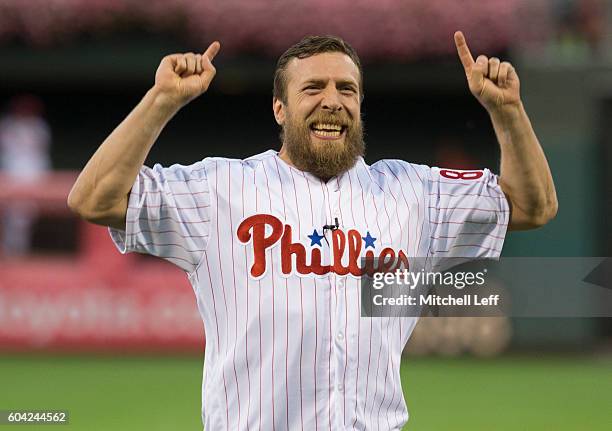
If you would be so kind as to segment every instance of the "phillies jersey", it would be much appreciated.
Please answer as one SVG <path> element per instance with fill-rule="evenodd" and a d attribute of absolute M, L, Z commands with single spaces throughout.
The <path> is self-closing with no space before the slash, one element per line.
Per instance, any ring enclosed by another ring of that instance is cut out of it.
<path fill-rule="evenodd" d="M 262 430 L 373 429 L 400 430 L 409 418 L 400 380 L 401 353 L 416 323 L 415 317 L 361 317 L 360 291 L 361 257 L 392 256 L 401 260 L 425 256 L 428 269 L 436 268 L 446 257 L 499 258 L 509 219 L 509 208 L 496 176 L 488 170 L 470 171 L 446 170 L 387 159 L 368 166 L 361 157 L 349 171 L 325 182 L 284 162 L 274 150 L 242 160 L 208 158 L 190 166 L 142 167 L 130 193 L 125 231 L 111 229 L 111 236 L 122 253 L 133 251 L 159 256 L 184 269 L 195 292 L 206 335 L 201 417 L 206 429 Z"/>

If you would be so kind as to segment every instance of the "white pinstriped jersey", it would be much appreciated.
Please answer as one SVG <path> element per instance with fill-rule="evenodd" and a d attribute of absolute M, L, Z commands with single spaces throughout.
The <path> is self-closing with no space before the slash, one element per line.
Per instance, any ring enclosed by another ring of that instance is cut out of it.
<path fill-rule="evenodd" d="M 398 255 L 428 257 L 432 265 L 442 257 L 499 257 L 509 219 L 508 205 L 495 176 L 488 170 L 463 173 L 387 159 L 368 166 L 361 158 L 351 170 L 326 182 L 284 163 L 274 150 L 243 160 L 209 158 L 189 166 L 142 168 L 130 194 L 126 232 L 110 229 L 113 238 L 121 252 L 134 251 L 160 256 L 185 270 L 194 289 L 206 332 L 202 412 L 206 430 L 279 430 L 400 429 L 408 418 L 400 380 L 400 355 L 418 319 L 405 317 L 360 318 L 360 283 L 354 260 L 369 251 L 377 257 L 386 252 Z M 341 227 L 323 237 L 323 225 L 333 223 L 336 217 Z"/>

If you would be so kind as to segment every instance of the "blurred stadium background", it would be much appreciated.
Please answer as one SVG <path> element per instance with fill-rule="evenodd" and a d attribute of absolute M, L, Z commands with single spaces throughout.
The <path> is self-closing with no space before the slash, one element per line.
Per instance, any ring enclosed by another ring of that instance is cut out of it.
<path fill-rule="evenodd" d="M 207 94 L 182 110 L 166 129 L 148 158 L 148 163 L 191 163 L 207 156 L 245 157 L 279 145 L 271 108 L 272 73 L 277 56 L 305 34 L 336 34 L 348 40 L 358 51 L 365 66 L 365 118 L 368 162 L 387 157 L 455 168 L 498 167 L 499 150 L 486 113 L 469 93 L 451 36 L 456 29 L 464 30 L 474 54 L 496 55 L 513 62 L 520 74 L 525 105 L 551 164 L 560 200 L 560 214 L 551 224 L 536 232 L 510 234 L 505 245 L 505 256 L 611 256 L 612 247 L 612 4 L 605 0 L 383 0 L 271 1 L 1 0 L 0 5 L 0 140 L 1 185 L 0 190 L 0 409 L 69 409 L 71 430 L 124 430 L 200 429 L 200 392 L 204 334 L 189 284 L 179 270 L 157 260 L 137 255 L 119 256 L 103 228 L 83 224 L 68 213 L 64 200 L 77 172 L 101 142 L 150 87 L 160 58 L 169 53 L 202 50 L 214 39 L 222 41 L 215 81 Z M 612 430 L 612 319 L 424 319 L 419 323 L 402 364 L 403 385 L 411 415 L 408 430 Z M 37 131 L 10 147 L 23 116 L 37 119 L 25 129 Z M 12 160 L 30 159 L 34 166 L 16 169 Z M 585 294 L 585 302 L 575 305 L 587 313 L 594 299 Z"/>

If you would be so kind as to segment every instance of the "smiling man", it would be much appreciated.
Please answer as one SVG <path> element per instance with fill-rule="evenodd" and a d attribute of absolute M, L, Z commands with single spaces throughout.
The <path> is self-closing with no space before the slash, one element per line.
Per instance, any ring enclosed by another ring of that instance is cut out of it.
<path fill-rule="evenodd" d="M 283 144 L 279 157 L 303 171 L 311 173 L 323 179 L 328 179 L 350 169 L 364 152 L 363 131 L 360 113 L 360 106 L 363 92 L 360 62 L 355 52 L 345 42 L 335 39 L 312 38 L 306 39 L 286 52 L 278 61 L 274 82 L 274 93 L 273 108 L 276 120 L 282 127 L 281 140 Z"/>
<path fill-rule="evenodd" d="M 142 166 L 148 153 L 164 126 L 183 106 L 207 90 L 216 72 L 211 62 L 221 47 L 216 41 L 202 54 L 174 54 L 163 59 L 156 73 L 155 85 L 121 124 L 105 140 L 82 171 L 69 196 L 68 205 L 86 220 L 111 227 L 110 233 L 121 253 L 136 251 L 162 257 L 185 271 L 194 289 L 207 336 L 202 393 L 202 417 L 206 430 L 293 429 L 401 429 L 408 419 L 399 374 L 402 351 L 418 319 L 409 317 L 361 318 L 360 277 L 368 269 L 363 257 L 407 265 L 412 257 L 423 257 L 428 270 L 439 266 L 445 257 L 498 258 L 508 229 L 526 229 L 542 226 L 558 211 L 555 190 L 546 159 L 520 101 L 518 76 L 511 64 L 480 55 L 475 62 L 460 31 L 454 39 L 471 91 L 489 113 L 501 147 L 501 177 L 488 170 L 461 171 L 427 167 L 397 160 L 382 160 L 370 166 L 365 163 L 361 106 L 363 98 L 362 71 L 356 52 L 344 41 L 335 37 L 307 37 L 286 51 L 279 59 L 274 79 L 273 113 L 282 130 L 280 153 L 272 150 L 241 160 L 210 157 L 189 166 Z"/>

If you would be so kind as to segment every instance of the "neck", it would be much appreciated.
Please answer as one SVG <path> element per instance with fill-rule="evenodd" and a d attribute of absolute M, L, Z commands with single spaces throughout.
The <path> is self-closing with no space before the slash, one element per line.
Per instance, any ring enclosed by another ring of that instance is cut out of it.
<path fill-rule="evenodd" d="M 289 165 L 301 171 L 303 170 L 299 168 L 292 162 L 292 161 L 290 157 L 286 148 L 285 144 L 283 144 L 278 154 L 279 158 Z M 317 177 L 321 180 L 325 182 L 327 182 L 333 177 Z"/>
<path fill-rule="evenodd" d="M 291 166 L 297 169 L 298 169 L 295 165 L 291 160 L 287 150 L 285 144 L 283 144 L 278 154 L 278 155 L 281 159 L 282 160 Z"/>

